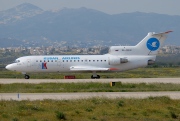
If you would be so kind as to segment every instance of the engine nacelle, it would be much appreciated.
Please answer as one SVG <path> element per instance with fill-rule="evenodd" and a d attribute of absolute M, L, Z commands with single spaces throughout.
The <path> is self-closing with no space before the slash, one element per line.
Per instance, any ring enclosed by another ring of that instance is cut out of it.
<path fill-rule="evenodd" d="M 127 63 L 128 61 L 128 59 L 126 58 L 120 58 L 120 62 L 123 63 Z"/>
<path fill-rule="evenodd" d="M 122 63 L 127 63 L 128 61 L 128 59 L 126 58 L 112 57 L 110 57 L 109 60 L 109 65 L 118 65 Z"/>

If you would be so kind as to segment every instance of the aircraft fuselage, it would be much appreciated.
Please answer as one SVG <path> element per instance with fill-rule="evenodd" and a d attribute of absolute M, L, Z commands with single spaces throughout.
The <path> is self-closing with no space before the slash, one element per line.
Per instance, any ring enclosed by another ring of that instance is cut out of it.
<path fill-rule="evenodd" d="M 148 65 L 148 60 L 155 60 L 155 56 L 129 56 L 115 56 L 107 54 L 105 55 L 55 55 L 35 56 L 27 56 L 16 59 L 16 62 L 9 65 L 5 68 L 11 68 L 11 70 L 23 72 L 60 72 L 79 71 L 108 71 L 106 70 L 113 71 L 123 71 L 140 67 L 143 67 Z M 127 59 L 127 62 L 121 62 L 121 59 L 125 59 L 123 58 Z M 92 68 L 92 67 L 96 67 L 97 68 Z M 82 69 L 77 69 L 80 68 Z"/>

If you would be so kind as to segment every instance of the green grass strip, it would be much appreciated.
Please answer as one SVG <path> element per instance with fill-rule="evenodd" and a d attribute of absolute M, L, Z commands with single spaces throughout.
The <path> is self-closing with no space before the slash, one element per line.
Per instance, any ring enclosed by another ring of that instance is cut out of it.
<path fill-rule="evenodd" d="M 74 100 L 60 100 L 62 101 L 54 100 L 32 101 L 0 101 L 0 120 L 3 121 L 57 121 L 61 120 L 74 121 L 90 121 L 94 120 L 101 121 L 122 121 L 120 120 L 127 121 L 164 121 L 166 120 L 171 121 L 175 121 L 179 120 L 180 116 L 180 100 L 172 100 L 167 97 L 151 97 L 144 99 L 123 99 L 125 98 L 117 99 L 95 98 L 90 99 Z"/>
<path fill-rule="evenodd" d="M 144 83 L 136 84 L 131 84 L 127 83 L 116 82 L 115 86 L 111 87 L 109 83 L 96 83 L 90 82 L 88 83 L 50 83 L 32 84 L 28 84 L 20 83 L 22 84 L 17 83 L 13 84 L 0 84 L 0 93 L 41 93 L 47 93 L 70 92 L 135 92 L 142 91 L 140 92 L 155 91 L 180 91 L 180 84 L 168 84 L 160 83 L 148 84 Z"/>

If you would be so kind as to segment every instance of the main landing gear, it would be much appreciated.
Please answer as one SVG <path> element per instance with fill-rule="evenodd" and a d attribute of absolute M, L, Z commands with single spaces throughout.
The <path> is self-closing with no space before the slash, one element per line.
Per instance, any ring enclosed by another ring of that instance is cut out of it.
<path fill-rule="evenodd" d="M 100 79 L 100 75 L 97 75 L 96 72 L 93 72 L 93 76 L 92 74 L 91 79 Z"/>
<path fill-rule="evenodd" d="M 95 78 L 92 74 L 91 79 L 100 79 L 100 75 L 97 75 Z"/>

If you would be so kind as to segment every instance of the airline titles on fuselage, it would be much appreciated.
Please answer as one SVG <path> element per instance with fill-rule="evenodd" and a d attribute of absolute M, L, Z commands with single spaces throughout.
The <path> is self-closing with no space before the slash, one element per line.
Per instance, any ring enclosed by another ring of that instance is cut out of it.
<path fill-rule="evenodd" d="M 62 57 L 62 60 L 80 60 L 80 57 Z"/>
<path fill-rule="evenodd" d="M 44 57 L 44 60 L 58 60 L 58 57 Z"/>
<path fill-rule="evenodd" d="M 80 60 L 80 57 L 76 56 L 78 57 L 62 57 L 62 60 Z M 58 60 L 60 58 L 56 57 L 44 57 L 44 60 Z"/>

